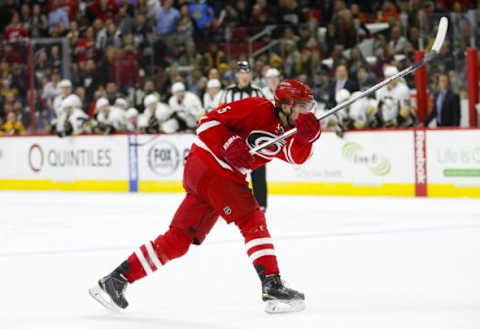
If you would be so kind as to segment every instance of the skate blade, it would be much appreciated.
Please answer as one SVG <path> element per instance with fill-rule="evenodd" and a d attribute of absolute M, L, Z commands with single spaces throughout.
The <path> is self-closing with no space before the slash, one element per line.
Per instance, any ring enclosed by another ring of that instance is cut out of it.
<path fill-rule="evenodd" d="M 103 291 L 98 285 L 94 287 L 89 289 L 88 291 L 91 297 L 101 304 L 103 306 L 109 310 L 117 313 L 121 311 L 122 309 L 114 303 L 105 291 Z"/>
<path fill-rule="evenodd" d="M 268 300 L 270 301 L 266 301 L 266 303 L 265 312 L 270 314 L 285 313 L 299 312 L 305 310 L 306 306 L 304 300 L 291 300 L 287 301 L 281 300 Z"/>

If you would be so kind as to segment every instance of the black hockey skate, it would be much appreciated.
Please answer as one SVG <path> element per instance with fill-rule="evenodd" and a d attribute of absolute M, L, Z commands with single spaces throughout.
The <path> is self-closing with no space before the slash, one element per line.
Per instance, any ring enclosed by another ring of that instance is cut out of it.
<path fill-rule="evenodd" d="M 89 294 L 96 300 L 105 307 L 110 310 L 115 311 L 119 311 L 126 308 L 129 305 L 124 295 L 125 290 L 128 284 L 127 280 L 122 273 L 123 273 L 121 266 L 108 275 L 100 279 L 97 286 L 89 289 Z"/>
<path fill-rule="evenodd" d="M 304 294 L 292 289 L 286 287 L 278 274 L 266 276 L 262 280 L 262 298 L 266 303 L 265 311 L 268 313 L 282 313 L 303 311 L 305 308 L 305 298 Z"/>

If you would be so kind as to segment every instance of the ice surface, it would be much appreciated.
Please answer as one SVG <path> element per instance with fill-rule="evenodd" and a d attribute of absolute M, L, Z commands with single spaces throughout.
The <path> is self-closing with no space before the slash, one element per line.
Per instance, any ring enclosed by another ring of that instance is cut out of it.
<path fill-rule="evenodd" d="M 305 328 L 392 329 L 441 329 L 480 328 L 480 201 L 471 199 L 421 199 L 271 196 L 267 217 L 284 279 L 293 287 L 306 293 L 307 308 L 305 312 L 285 315 L 267 315 L 263 310 L 258 279 L 245 253 L 241 237 L 235 226 L 219 221 L 201 247 L 193 246 L 185 257 L 171 262 L 151 276 L 130 286 L 126 292 L 131 306 L 121 314 L 111 314 L 89 297 L 87 289 L 121 262 L 138 246 L 164 232 L 183 195 L 177 194 L 106 194 L 86 193 L 2 192 L 0 196 L 0 327 L 4 329 L 23 328 L 140 329 L 211 329 L 248 328 L 301 329 Z"/>

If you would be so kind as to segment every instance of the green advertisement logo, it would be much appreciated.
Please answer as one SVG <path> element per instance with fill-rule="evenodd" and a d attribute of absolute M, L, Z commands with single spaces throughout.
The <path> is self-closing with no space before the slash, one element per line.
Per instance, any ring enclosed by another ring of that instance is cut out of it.
<path fill-rule="evenodd" d="M 342 148 L 342 154 L 344 158 L 354 163 L 354 164 L 363 165 L 367 166 L 370 172 L 378 176 L 386 176 L 391 170 L 391 164 L 389 160 L 382 156 L 375 153 L 369 152 L 364 149 L 360 144 L 353 142 L 346 142 Z"/>

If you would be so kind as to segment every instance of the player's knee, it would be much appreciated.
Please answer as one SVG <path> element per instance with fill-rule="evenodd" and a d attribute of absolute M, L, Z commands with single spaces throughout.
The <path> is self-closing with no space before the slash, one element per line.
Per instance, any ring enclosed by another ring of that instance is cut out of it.
<path fill-rule="evenodd" d="M 260 209 L 256 209 L 256 210 L 252 212 L 240 219 L 236 221 L 236 223 L 244 237 L 253 235 L 264 236 L 269 236 L 268 230 L 264 213 Z"/>
<path fill-rule="evenodd" d="M 163 257 L 169 260 L 183 256 L 188 250 L 191 243 L 192 243 L 192 239 L 190 235 L 182 230 L 174 227 L 171 227 L 164 235 L 160 235 L 154 242 L 155 250 L 160 257 L 164 256 Z"/>

